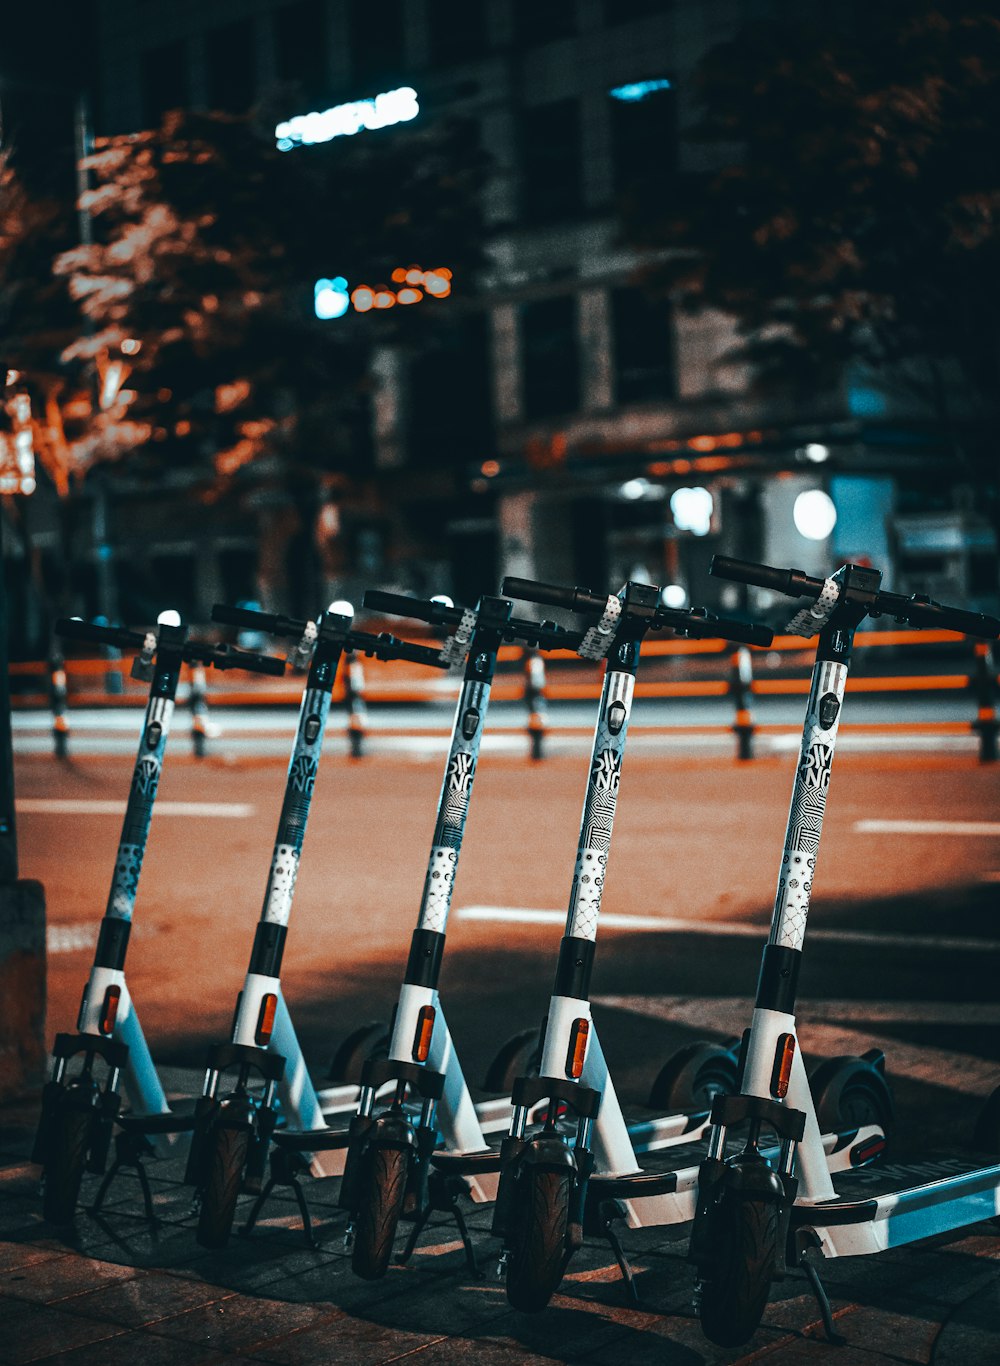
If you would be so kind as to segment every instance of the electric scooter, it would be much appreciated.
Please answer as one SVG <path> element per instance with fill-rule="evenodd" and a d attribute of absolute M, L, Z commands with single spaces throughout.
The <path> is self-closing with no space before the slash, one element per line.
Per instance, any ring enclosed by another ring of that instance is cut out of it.
<path fill-rule="evenodd" d="M 657 1144 L 667 1165 L 658 1169 L 639 1168 L 637 1132 L 626 1125 L 591 1017 L 588 997 L 597 926 L 641 643 L 648 630 L 667 626 L 684 635 L 725 638 L 764 645 L 772 638 L 766 628 L 716 619 L 700 610 L 674 611 L 659 606 L 660 588 L 630 582 L 620 594 L 606 600 L 606 675 L 595 737 L 568 917 L 545 1034 L 541 1076 L 516 1082 L 511 1130 L 501 1151 L 502 1173 L 493 1227 L 503 1240 L 499 1272 L 506 1272 L 508 1298 L 517 1307 L 531 1312 L 545 1306 L 585 1235 L 601 1235 L 609 1241 L 632 1296 L 639 1300 L 632 1272 L 615 1226 L 619 1220 L 634 1228 L 686 1222 L 693 1217 L 701 1136 L 708 1123 L 711 1098 L 736 1088 L 738 1059 L 727 1045 L 699 1043 L 683 1050 L 665 1066 L 652 1091 L 650 1106 L 667 1101 L 686 1112 L 662 1122 L 679 1130 L 672 1145 Z M 872 1125 L 862 1128 L 844 1116 L 822 1140 L 827 1162 L 837 1168 L 873 1159 L 884 1145 L 883 1129 Z M 587 592 L 507 579 L 505 588 L 521 597 L 579 611 L 604 601 Z M 528 1132 L 529 1106 L 541 1094 L 549 1098 L 547 1123 Z M 565 1121 L 557 1123 L 560 1110 L 575 1117 L 575 1142 L 568 1145 Z"/>
<path fill-rule="evenodd" d="M 440 1002 L 438 984 L 445 943 L 445 932 L 498 653 L 505 640 L 547 650 L 577 648 L 582 637 L 552 623 L 514 619 L 511 601 L 484 596 L 474 610 L 377 591 L 365 593 L 364 607 L 454 628 L 443 653 L 459 666 L 465 662 L 418 919 L 392 1025 L 386 1058 L 368 1058 L 361 1071 L 361 1099 L 350 1129 L 350 1143 L 338 1204 L 350 1214 L 347 1239 L 355 1272 L 366 1279 L 380 1279 L 387 1269 L 399 1220 L 405 1213 L 416 1221 L 401 1260 L 408 1258 L 432 1208 L 446 1209 L 455 1218 L 471 1268 L 477 1268 L 457 1194 L 469 1194 L 474 1202 L 490 1201 L 495 1193 L 496 1174 L 474 1175 L 463 1183 L 444 1182 L 438 1190 L 428 1188 L 428 1158 L 440 1140 L 448 1151 L 462 1154 L 487 1152 L 482 1116 L 473 1104 Z M 375 1109 L 376 1094 L 388 1085 L 390 1103 Z M 495 1063 L 492 1072 L 509 1060 L 506 1056 Z M 524 1046 L 524 1035 L 514 1045 Z"/>
<path fill-rule="evenodd" d="M 53 1048 L 53 1074 L 43 1089 L 42 1110 L 31 1159 L 43 1167 L 45 1219 L 64 1224 L 74 1217 L 84 1169 L 100 1174 L 105 1169 L 113 1128 L 117 1121 L 134 1150 L 163 1148 L 176 1134 L 190 1128 L 190 1119 L 171 1113 L 126 984 L 124 969 L 135 899 L 160 778 L 182 663 L 209 665 L 221 670 L 233 668 L 282 675 L 285 661 L 234 648 L 189 640 L 175 612 L 164 612 L 155 631 L 144 633 L 64 619 L 56 622 L 55 633 L 65 638 L 140 650 L 132 666 L 132 676 L 151 684 L 108 901 L 101 925 L 91 972 L 83 993 L 76 1034 L 58 1033 Z M 152 1203 L 142 1163 L 132 1159 L 140 1177 L 147 1216 L 152 1219 Z M 122 1080 L 132 1113 L 120 1116 Z M 99 1204 L 120 1161 L 105 1180 L 97 1199 Z M 104 1074 L 103 1083 L 93 1073 L 99 1060 Z M 79 1070 L 70 1072 L 70 1063 L 81 1058 Z"/>
<path fill-rule="evenodd" d="M 353 617 L 328 610 L 312 623 L 252 610 L 215 606 L 212 620 L 298 640 L 288 662 L 308 668 L 263 905 L 245 981 L 237 1002 L 231 1040 L 209 1050 L 203 1096 L 197 1103 L 194 1130 L 185 1179 L 195 1187 L 199 1213 L 197 1240 L 215 1249 L 228 1243 L 238 1195 L 243 1189 L 260 1194 L 248 1224 L 251 1229 L 276 1180 L 292 1186 L 298 1202 L 308 1243 L 313 1244 L 310 1216 L 297 1178 L 307 1167 L 316 1175 L 339 1175 L 343 1161 L 324 1162 L 324 1156 L 338 1153 L 346 1143 L 346 1134 L 327 1127 L 321 1102 L 312 1084 L 281 988 L 280 973 L 295 886 L 334 685 L 345 652 L 357 652 L 383 660 L 404 660 L 445 669 L 439 650 L 404 642 L 389 634 L 373 635 L 353 629 Z M 278 1117 L 277 1098 L 287 1125 L 276 1135 L 280 1156 L 268 1187 L 261 1193 L 261 1180 Z M 229 1068 L 237 1071 L 234 1088 L 220 1099 L 220 1078 Z"/>
<path fill-rule="evenodd" d="M 881 571 L 848 563 L 826 580 L 799 572 L 716 556 L 710 569 L 714 575 L 808 601 L 787 629 L 794 635 L 819 636 L 780 869 L 770 936 L 764 951 L 752 1021 L 744 1037 L 740 1091 L 713 1101 L 710 1146 L 701 1167 L 696 1214 L 689 1255 L 697 1270 L 700 1319 L 707 1338 L 723 1346 L 737 1346 L 751 1336 L 760 1322 L 773 1280 L 782 1278 L 788 1266 L 802 1266 L 816 1295 L 829 1339 L 837 1341 L 826 1296 L 809 1253 L 827 1257 L 871 1254 L 1000 1215 L 1000 1086 L 989 1097 L 977 1128 L 978 1155 L 936 1154 L 926 1162 L 831 1173 L 821 1153 L 820 1122 L 830 1100 L 863 1107 L 884 1082 L 872 1068 L 857 1067 L 843 1079 L 810 1089 L 796 1037 L 795 997 L 833 760 L 856 630 L 865 618 L 887 615 L 913 626 L 934 626 L 994 640 L 1000 633 L 1000 620 L 881 589 Z M 738 1126 L 747 1134 L 741 1150 L 726 1155 L 727 1134 Z M 780 1136 L 779 1152 L 762 1152 L 759 1137 L 765 1128 Z"/>

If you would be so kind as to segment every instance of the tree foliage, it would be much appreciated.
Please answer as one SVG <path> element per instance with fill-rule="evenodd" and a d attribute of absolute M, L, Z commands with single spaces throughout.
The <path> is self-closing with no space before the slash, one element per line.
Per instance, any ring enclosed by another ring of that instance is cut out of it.
<path fill-rule="evenodd" d="M 827 5 L 818 19 L 755 24 L 709 53 L 697 78 L 702 115 L 695 134 L 711 169 L 685 178 L 673 213 L 628 222 L 629 237 L 644 247 L 675 249 L 655 272 L 685 308 L 723 309 L 737 319 L 741 357 L 752 362 L 760 383 L 807 394 L 837 381 L 851 362 L 870 368 L 887 389 L 906 385 L 951 427 L 956 449 L 984 471 L 993 457 L 987 438 L 998 417 L 998 318 L 1000 314 L 1000 168 L 995 148 L 1000 118 L 1000 18 L 988 6 L 928 0 L 887 0 L 870 6 Z"/>
<path fill-rule="evenodd" d="M 83 200 L 95 226 L 95 241 L 64 252 L 56 263 L 91 326 L 64 351 L 65 360 L 110 360 L 120 367 L 136 447 L 155 468 L 189 466 L 224 482 L 244 466 L 267 456 L 307 470 L 351 469 L 357 465 L 351 417 L 364 383 L 365 359 L 373 343 L 405 331 L 410 319 L 346 318 L 332 326 L 313 317 L 313 282 L 333 274 L 386 278 L 397 264 L 443 255 L 470 276 L 476 263 L 478 169 L 461 126 L 391 138 L 374 149 L 279 152 L 243 118 L 175 110 L 155 130 L 100 140 L 88 164 L 93 187 Z M 419 319 L 426 328 L 431 307 Z"/>

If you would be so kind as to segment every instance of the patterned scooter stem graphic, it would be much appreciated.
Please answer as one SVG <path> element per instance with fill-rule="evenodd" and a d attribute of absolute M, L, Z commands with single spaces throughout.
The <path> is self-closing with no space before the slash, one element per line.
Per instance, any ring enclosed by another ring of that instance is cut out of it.
<path fill-rule="evenodd" d="M 124 1087 L 133 1111 L 138 1114 L 166 1113 L 169 1107 L 128 992 L 124 969 L 137 891 L 174 708 L 187 631 L 183 627 L 160 624 L 155 635 L 148 634 L 138 668 L 152 668 L 151 685 L 106 910 L 101 925 L 94 963 L 84 992 L 77 1025 L 79 1033 L 101 1035 L 101 1021 L 106 1017 L 108 992 L 119 992 L 112 1036 L 129 1046 L 129 1056 L 124 1072 Z"/>
<path fill-rule="evenodd" d="M 233 1043 L 251 1046 L 256 1045 L 262 1004 L 270 993 L 278 998 L 270 1037 L 270 1047 L 287 1060 L 278 1090 L 300 1129 L 321 1129 L 325 1123 L 281 989 L 280 971 L 300 861 L 331 702 L 331 696 L 351 619 L 328 613 L 321 620 L 317 640 L 299 710 L 299 715 L 260 920 L 233 1028 Z"/>
<path fill-rule="evenodd" d="M 505 600 L 484 598 L 475 613 L 467 612 L 455 636 L 467 643 L 468 652 L 462 688 L 458 697 L 419 913 L 403 983 L 400 992 L 388 1055 L 394 1061 L 410 1062 L 421 1008 L 429 1006 L 436 1010 L 426 1067 L 445 1076 L 444 1090 L 437 1107 L 439 1125 L 457 1150 L 483 1148 L 485 1140 L 440 1004 L 437 988 L 456 874 L 476 771 L 503 625 L 511 618 L 512 605 Z"/>

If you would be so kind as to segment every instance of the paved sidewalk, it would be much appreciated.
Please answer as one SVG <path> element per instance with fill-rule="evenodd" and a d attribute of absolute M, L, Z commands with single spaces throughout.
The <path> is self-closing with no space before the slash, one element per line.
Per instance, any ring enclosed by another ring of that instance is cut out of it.
<path fill-rule="evenodd" d="M 195 1242 L 189 1191 L 181 1185 L 179 1159 L 150 1164 L 159 1227 L 147 1228 L 134 1176 L 121 1175 L 99 1217 L 81 1211 L 73 1230 L 56 1230 L 41 1221 L 36 1170 L 20 1156 L 30 1147 L 31 1111 L 7 1109 L 3 1117 L 0 1181 L 0 1362 L 13 1366 L 39 1362 L 99 1366 L 263 1362 L 299 1366 L 365 1366 L 406 1360 L 422 1366 L 473 1359 L 484 1366 L 526 1366 L 555 1362 L 599 1366 L 697 1366 L 701 1363 L 766 1361 L 771 1366 L 829 1362 L 849 1366 L 907 1363 L 970 1366 L 1000 1361 L 1000 1230 L 989 1223 L 871 1259 L 836 1261 L 823 1273 L 845 1347 L 834 1348 L 823 1339 L 814 1300 L 799 1277 L 786 1280 L 753 1341 L 740 1352 L 722 1351 L 705 1342 L 691 1307 L 691 1270 L 683 1261 L 684 1241 L 651 1231 L 626 1237 L 643 1297 L 642 1307 L 631 1305 L 608 1248 L 593 1244 L 576 1257 L 564 1290 L 544 1313 L 528 1316 L 512 1310 L 495 1275 L 495 1244 L 488 1234 L 489 1211 L 475 1211 L 470 1220 L 485 1274 L 479 1281 L 470 1277 L 453 1227 L 443 1220 L 428 1228 L 409 1267 L 392 1267 L 383 1282 L 369 1283 L 353 1277 L 334 1198 L 336 1182 L 315 1183 L 307 1191 L 322 1242 L 318 1252 L 306 1248 L 293 1202 L 275 1197 L 252 1238 L 235 1237 L 224 1252 L 207 1252 Z M 86 1177 L 83 1199 L 93 1198 L 97 1178 Z"/>

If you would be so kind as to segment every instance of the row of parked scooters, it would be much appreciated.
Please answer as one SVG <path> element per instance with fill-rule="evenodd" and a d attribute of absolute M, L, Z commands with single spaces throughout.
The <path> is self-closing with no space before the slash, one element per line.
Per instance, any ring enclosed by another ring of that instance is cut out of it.
<path fill-rule="evenodd" d="M 132 1167 L 153 1218 L 144 1158 L 188 1140 L 186 1179 L 196 1191 L 199 1243 L 218 1249 L 230 1238 L 239 1193 L 257 1193 L 244 1231 L 250 1231 L 275 1185 L 293 1189 L 310 1243 L 312 1230 L 301 1177 L 338 1174 L 354 1271 L 371 1280 L 386 1275 L 401 1219 L 411 1221 L 404 1262 L 433 1211 L 449 1212 L 458 1224 L 472 1274 L 479 1274 L 462 1202 L 491 1203 L 508 1298 L 519 1310 L 541 1310 L 555 1293 L 574 1253 L 587 1237 L 607 1238 L 634 1293 L 620 1228 L 689 1224 L 701 1323 L 718 1345 L 739 1345 L 758 1327 L 773 1281 L 800 1266 L 811 1281 L 831 1339 L 836 1337 L 815 1261 L 870 1253 L 1000 1215 L 1000 1086 L 978 1119 L 975 1151 L 896 1168 L 884 1160 L 893 1111 L 881 1053 L 827 1059 L 808 1076 L 796 1037 L 795 1000 L 813 880 L 855 632 L 866 618 L 878 616 L 995 639 L 1000 620 L 881 589 L 881 571 L 848 563 L 827 578 L 716 556 L 711 573 L 802 601 L 786 630 L 818 641 L 769 937 L 763 955 L 753 1015 L 739 1045 L 704 1042 L 686 1047 L 663 1066 L 649 1097 L 658 1119 L 630 1125 L 624 1117 L 591 1014 L 588 990 L 642 640 L 655 630 L 768 646 L 773 633 L 764 626 L 663 606 L 659 587 L 631 582 L 611 596 L 513 578 L 471 610 L 382 592 L 365 594 L 366 610 L 426 621 L 447 637 L 436 648 L 355 630 L 352 617 L 328 611 L 312 622 L 221 606 L 212 619 L 292 640 L 291 665 L 308 670 L 264 901 L 230 1038 L 209 1050 L 204 1093 L 190 1115 L 171 1112 L 126 985 L 124 969 L 135 899 L 182 663 L 281 674 L 285 660 L 194 640 L 169 613 L 147 635 L 70 620 L 56 626 L 65 638 L 138 649 L 132 675 L 149 681 L 149 696 L 109 898 L 74 1034 L 57 1034 L 34 1152 L 43 1169 L 44 1216 L 60 1224 L 74 1219 L 84 1172 L 106 1173 L 92 1208 L 99 1208 L 117 1171 Z M 344 1042 L 334 1063 L 335 1088 L 319 1093 L 310 1079 L 281 988 L 280 973 L 299 863 L 335 679 L 350 652 L 463 672 L 421 905 L 391 1026 L 365 1026 Z M 446 927 L 498 653 L 504 642 L 575 653 L 605 669 L 564 936 L 544 1026 L 509 1040 L 491 1065 L 485 1088 L 503 1098 L 474 1104 L 447 1024 L 438 989 Z M 579 630 L 515 616 L 514 599 L 564 610 L 579 620 Z"/>

